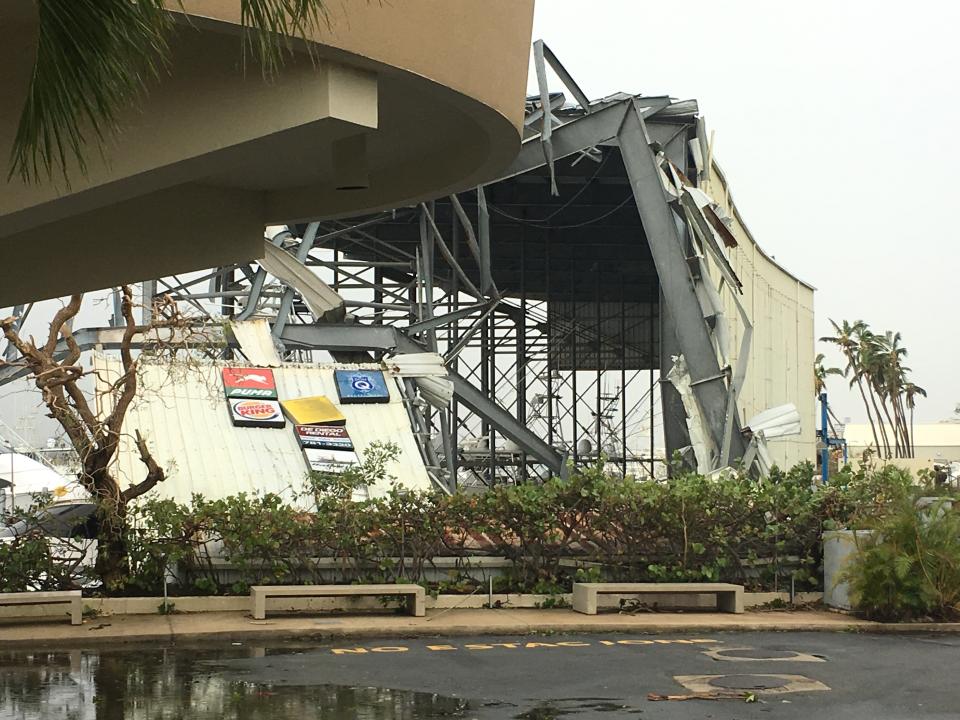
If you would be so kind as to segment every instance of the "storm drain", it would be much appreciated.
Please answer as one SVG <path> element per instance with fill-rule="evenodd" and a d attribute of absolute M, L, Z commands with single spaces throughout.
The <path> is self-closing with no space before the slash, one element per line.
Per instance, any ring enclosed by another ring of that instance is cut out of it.
<path fill-rule="evenodd" d="M 710 693 L 719 690 L 734 690 L 754 693 L 758 695 L 822 691 L 829 691 L 830 687 L 819 681 L 801 675 L 787 674 L 732 674 L 728 675 L 700 675 L 674 676 L 674 680 L 693 693 Z"/>
<path fill-rule="evenodd" d="M 784 687 L 790 682 L 779 676 L 761 675 L 727 675 L 725 676 L 719 676 L 710 680 L 709 683 L 712 687 L 725 689 L 742 690 L 770 690 Z"/>
<path fill-rule="evenodd" d="M 811 654 L 787 650 L 759 649 L 748 647 L 735 648 L 722 647 L 705 650 L 702 653 L 715 660 L 737 662 L 759 662 L 764 661 L 787 662 L 814 662 L 818 663 L 827 662 L 824 658 Z"/>

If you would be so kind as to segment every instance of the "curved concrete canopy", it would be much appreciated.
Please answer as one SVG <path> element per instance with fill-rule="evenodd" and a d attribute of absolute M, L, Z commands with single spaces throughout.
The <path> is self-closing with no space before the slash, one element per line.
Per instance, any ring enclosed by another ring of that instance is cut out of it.
<path fill-rule="evenodd" d="M 29 186 L 18 179 L 0 181 L 0 246 L 6 272 L 0 288 L 0 306 L 259 257 L 264 224 L 343 216 L 394 207 L 469 187 L 494 177 L 513 159 L 520 141 L 533 0 L 405 0 L 402 4 L 344 0 L 330 4 L 330 25 L 304 41 L 278 77 L 266 82 L 257 69 L 242 70 L 238 0 L 192 0 L 173 38 L 170 73 L 138 105 L 121 112 L 119 133 L 109 139 L 103 158 L 91 152 L 86 175 L 70 167 L 71 186 L 58 181 Z M 36 40 L 35 4 L 30 0 L 6 0 L 0 14 L 9 41 L 0 47 L 0 146 L 9 149 L 25 94 Z"/>

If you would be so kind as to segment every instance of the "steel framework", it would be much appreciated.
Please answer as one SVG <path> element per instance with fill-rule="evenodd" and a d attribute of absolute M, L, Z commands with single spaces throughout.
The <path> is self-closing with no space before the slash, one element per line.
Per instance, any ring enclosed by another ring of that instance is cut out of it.
<path fill-rule="evenodd" d="M 265 260 L 143 282 L 144 308 L 158 294 L 169 294 L 217 321 L 266 317 L 283 358 L 300 362 L 380 360 L 397 353 L 432 352 L 443 357 L 455 391 L 450 405 L 436 407 L 425 401 L 415 379 L 404 379 L 409 414 L 428 470 L 443 487 L 534 480 L 600 459 L 625 475 L 654 476 L 670 453 L 689 447 L 688 408 L 675 388 L 661 379 L 682 354 L 717 467 L 744 453 L 735 403 L 743 374 L 727 365 L 717 347 L 715 310 L 705 299 L 710 282 L 698 260 L 715 251 L 681 193 L 664 180 L 672 173 L 695 187 L 701 179 L 708 150 L 695 101 L 675 102 L 668 98 L 618 95 L 591 103 L 545 45 L 533 47 L 540 94 L 527 100 L 526 137 L 518 157 L 502 177 L 480 188 L 371 216 L 275 227 L 266 241 Z M 81 338 L 86 347 L 110 346 L 110 329 L 98 329 Z M 550 66 L 567 92 L 549 92 L 546 69 Z M 223 353 L 234 358 L 239 348 L 228 342 Z"/>

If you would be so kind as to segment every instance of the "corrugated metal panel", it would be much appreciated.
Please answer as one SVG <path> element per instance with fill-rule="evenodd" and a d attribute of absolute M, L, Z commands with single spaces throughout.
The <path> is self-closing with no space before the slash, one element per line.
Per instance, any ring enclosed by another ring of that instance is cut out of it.
<path fill-rule="evenodd" d="M 345 312 L 345 306 L 343 298 L 314 273 L 289 253 L 275 246 L 270 242 L 265 241 L 264 246 L 265 255 L 259 262 L 263 268 L 286 284 L 296 289 L 316 319 L 331 322 L 337 322 L 343 319 Z"/>
<path fill-rule="evenodd" d="M 801 433 L 797 435 L 769 440 L 767 446 L 773 461 L 782 467 L 790 467 L 802 461 L 814 461 L 816 445 L 815 433 L 816 419 L 813 362 L 815 355 L 814 334 L 813 289 L 790 275 L 763 252 L 745 226 L 731 196 L 725 180 L 714 161 L 711 168 L 708 190 L 723 212 L 732 221 L 728 227 L 738 245 L 727 250 L 728 260 L 742 284 L 741 301 L 753 326 L 747 374 L 738 402 L 742 421 L 763 411 L 788 403 L 795 404 L 801 418 Z M 744 329 L 730 293 L 724 292 L 725 317 L 730 320 L 730 363 L 736 367 Z M 718 282 L 720 274 L 711 257 L 708 262 L 712 278 Z"/>
<path fill-rule="evenodd" d="M 390 373 L 398 377 L 406 377 L 415 378 L 422 397 L 433 406 L 439 409 L 447 408 L 453 397 L 453 383 L 447 378 L 449 374 L 442 357 L 435 353 L 411 353 L 392 356 L 387 363 L 387 367 Z"/>
<path fill-rule="evenodd" d="M 186 502 L 194 492 L 214 499 L 242 492 L 274 492 L 291 496 L 290 489 L 303 490 L 307 467 L 290 423 L 283 429 L 235 428 L 230 420 L 220 378 L 220 366 L 176 367 L 175 373 L 166 365 L 144 365 L 141 370 L 142 386 L 137 398 L 127 413 L 116 469 L 123 485 L 141 480 L 145 472 L 130 438 L 136 428 L 145 435 L 156 460 L 166 469 L 169 478 L 157 488 L 158 495 Z M 429 490 L 432 484 L 423 464 L 396 381 L 388 377 L 390 402 L 382 404 L 352 404 L 338 405 L 347 419 L 346 427 L 360 456 L 375 441 L 390 441 L 400 446 L 400 457 L 387 468 L 402 486 L 415 490 Z M 377 365 L 285 365 L 273 371 L 281 400 L 321 394 L 336 402 L 338 397 L 334 377 L 335 368 L 380 369 Z M 118 360 L 100 356 L 93 361 L 101 384 L 119 376 Z M 387 482 L 370 489 L 373 498 L 387 492 Z"/>
<path fill-rule="evenodd" d="M 263 318 L 257 318 L 252 320 L 242 321 L 230 321 L 229 326 L 240 347 L 241 351 L 251 364 L 266 367 L 278 367 L 282 365 L 282 361 L 277 352 L 267 320 Z"/>

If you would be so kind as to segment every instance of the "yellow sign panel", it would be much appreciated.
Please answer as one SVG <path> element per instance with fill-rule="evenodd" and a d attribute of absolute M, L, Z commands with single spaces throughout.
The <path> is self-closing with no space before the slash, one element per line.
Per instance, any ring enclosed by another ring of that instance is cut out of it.
<path fill-rule="evenodd" d="M 342 425 L 346 423 L 346 418 L 330 400 L 325 396 L 320 395 L 281 401 L 282 409 L 296 425 L 308 425 L 323 424 Z"/>

